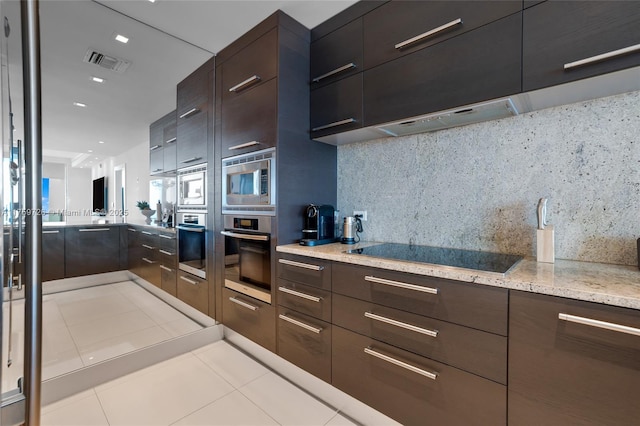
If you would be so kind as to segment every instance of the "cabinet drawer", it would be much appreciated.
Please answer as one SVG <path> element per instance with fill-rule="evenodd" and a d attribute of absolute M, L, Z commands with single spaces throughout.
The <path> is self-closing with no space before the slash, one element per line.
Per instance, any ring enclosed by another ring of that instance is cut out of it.
<path fill-rule="evenodd" d="M 42 281 L 46 281 L 65 278 L 65 239 L 64 228 L 53 228 L 45 227 L 42 231 Z"/>
<path fill-rule="evenodd" d="M 454 37 L 514 13 L 522 10 L 522 1 L 391 1 L 364 16 L 364 62 L 367 69 Z M 470 48 L 475 42 L 469 40 Z"/>
<path fill-rule="evenodd" d="M 440 425 L 506 425 L 506 387 L 497 383 L 357 334 L 334 325 L 332 331 L 332 384 L 342 390 L 405 425 L 422 425 L 427 424 Z M 426 377 L 432 374 L 436 377 Z"/>
<path fill-rule="evenodd" d="M 330 291 L 318 289 L 317 287 L 309 286 L 279 278 L 277 281 L 278 284 L 277 291 L 278 304 L 325 321 L 331 321 L 331 307 L 332 295 Z"/>
<path fill-rule="evenodd" d="M 159 264 L 167 266 L 171 268 L 176 268 L 178 263 L 177 258 L 177 254 L 175 250 L 165 249 L 159 248 L 157 254 L 157 259 L 159 262 Z"/>
<path fill-rule="evenodd" d="M 507 363 L 507 341 L 505 337 L 413 314 L 336 294 L 332 301 L 332 316 L 334 324 L 372 338 L 433 359 L 506 385 Z"/>
<path fill-rule="evenodd" d="M 276 146 L 277 100 L 277 80 L 273 79 L 245 93 L 242 97 L 223 100 L 221 116 L 222 148 L 221 156 L 226 157 Z M 251 144 L 247 148 L 245 144 Z"/>
<path fill-rule="evenodd" d="M 281 253 L 278 259 L 277 271 L 278 277 L 291 281 L 300 283 L 311 286 L 322 288 L 326 290 L 331 290 L 331 269 L 332 265 L 330 261 L 307 257 Z"/>
<path fill-rule="evenodd" d="M 253 42 L 222 64 L 222 95 L 223 103 L 229 99 L 233 99 L 241 97 L 273 78 L 277 76 L 277 66 L 278 54 L 277 50 L 278 34 L 277 29 L 273 29 Z"/>
<path fill-rule="evenodd" d="M 177 242 L 175 233 L 159 233 L 158 238 L 159 244 L 158 242 L 158 247 L 172 252 L 177 252 Z"/>
<path fill-rule="evenodd" d="M 275 307 L 231 290 L 223 288 L 223 309 L 222 316 L 224 325 L 273 352 L 276 353 L 276 334 Z"/>
<path fill-rule="evenodd" d="M 362 127 L 363 109 L 363 73 L 354 75 L 311 91 L 311 119 L 310 124 L 312 137 L 320 137 Z"/>
<path fill-rule="evenodd" d="M 332 267 L 333 292 L 382 305 L 486 331 L 505 336 L 507 336 L 508 290 L 438 278 L 344 264 L 334 263 Z"/>
<path fill-rule="evenodd" d="M 510 300 L 509 372 L 509 420 L 511 424 L 525 425 L 542 424 L 620 425 L 636 424 L 640 415 L 640 406 L 636 403 L 640 388 L 640 315 L 637 310 L 627 309 L 543 295 L 511 291 Z M 624 331 L 638 333 L 629 335 L 616 326 L 627 326 Z M 563 320 L 561 314 L 572 315 Z M 597 327 L 603 325 L 614 329 Z"/>
<path fill-rule="evenodd" d="M 640 65 L 640 33 L 638 29 L 640 18 L 640 2 L 634 1 L 595 2 L 590 1 L 548 1 L 528 9 L 524 12 L 523 65 L 523 89 L 527 91 L 585 78 Z M 636 45 L 635 53 L 615 55 L 603 60 L 587 60 L 599 55 L 615 52 Z M 587 59 L 584 63 L 578 62 Z"/>
<path fill-rule="evenodd" d="M 446 41 L 368 70 L 364 71 L 364 126 L 368 126 L 470 104 L 521 92 L 521 55 L 522 19 L 521 14 L 516 14 L 487 25 Z"/>
<path fill-rule="evenodd" d="M 208 314 L 208 282 L 200 278 L 182 271 L 178 271 L 177 278 L 177 297 L 186 303 L 205 314 Z"/>
<path fill-rule="evenodd" d="M 363 37 L 362 18 L 358 18 L 350 23 L 336 30 L 311 44 L 310 61 L 311 74 L 310 79 L 312 89 L 348 76 L 355 73 L 362 71 L 363 63 Z"/>
<path fill-rule="evenodd" d="M 278 347 L 277 351 L 278 355 L 327 382 L 331 382 L 331 324 L 290 310 L 284 307 L 278 307 Z"/>
<path fill-rule="evenodd" d="M 165 264 L 161 264 L 160 267 L 161 285 L 161 289 L 170 294 L 177 297 L 177 271 L 174 267 L 168 266 Z"/>

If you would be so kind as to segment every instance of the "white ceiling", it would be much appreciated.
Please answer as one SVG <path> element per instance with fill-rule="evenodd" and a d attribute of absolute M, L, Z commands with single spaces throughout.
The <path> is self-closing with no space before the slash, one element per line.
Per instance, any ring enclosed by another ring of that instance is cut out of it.
<path fill-rule="evenodd" d="M 85 0 L 40 0 L 43 145 L 45 158 L 58 157 L 75 158 L 74 163 L 84 165 L 117 155 L 140 143 L 147 143 L 149 124 L 175 108 L 175 85 L 213 55 L 279 8 L 311 29 L 355 2 L 351 0 L 330 1 L 272 1 L 158 0 L 154 3 L 144 0 L 103 0 L 98 2 Z M 89 47 L 133 63 L 122 75 L 81 61 Z M 112 39 L 115 33 L 126 35 L 130 40 L 126 45 Z M 90 81 L 91 75 L 107 79 L 103 85 Z M 74 107 L 73 102 L 86 103 L 86 108 Z M 12 86 L 16 86 L 18 76 L 12 75 Z M 14 104 L 21 102 L 14 96 Z M 18 124 L 17 139 L 21 131 Z"/>

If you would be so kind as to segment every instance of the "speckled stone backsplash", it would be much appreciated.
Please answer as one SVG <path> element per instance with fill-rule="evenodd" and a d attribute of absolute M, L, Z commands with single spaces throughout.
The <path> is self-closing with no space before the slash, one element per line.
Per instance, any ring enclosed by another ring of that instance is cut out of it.
<path fill-rule="evenodd" d="M 640 234 L 640 91 L 621 95 L 524 114 L 520 116 L 430 133 L 371 141 L 338 147 L 338 207 L 342 216 L 352 214 L 353 210 L 368 210 L 368 221 L 364 223 L 363 240 L 408 243 L 480 250 L 535 256 L 536 209 L 539 198 L 548 198 L 547 222 L 555 227 L 555 258 L 630 265 L 637 265 L 636 240 Z"/>

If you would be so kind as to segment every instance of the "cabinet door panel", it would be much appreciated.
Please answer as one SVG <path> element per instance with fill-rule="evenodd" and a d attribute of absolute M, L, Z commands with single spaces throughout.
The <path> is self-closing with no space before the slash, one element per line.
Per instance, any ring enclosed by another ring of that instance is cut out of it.
<path fill-rule="evenodd" d="M 221 117 L 222 156 L 226 157 L 275 146 L 277 138 L 276 134 L 277 112 L 276 104 L 277 94 L 277 80 L 273 79 L 233 99 L 223 99 Z M 244 148 L 238 148 L 238 146 L 255 141 L 259 144 Z"/>
<path fill-rule="evenodd" d="M 163 168 L 165 172 L 175 171 L 177 167 L 177 125 L 175 119 L 175 111 L 173 121 L 164 128 Z"/>
<path fill-rule="evenodd" d="M 273 306 L 225 288 L 223 290 L 223 309 L 222 316 L 224 325 L 273 352 L 276 353 L 276 332 L 275 309 Z"/>
<path fill-rule="evenodd" d="M 203 313 L 208 315 L 208 285 L 207 281 L 195 276 L 179 270 L 177 277 L 177 297 L 181 300 Z"/>
<path fill-rule="evenodd" d="M 453 324 L 366 302 L 336 294 L 332 299 L 333 320 L 334 324 L 381 341 L 459 368 L 506 385 L 507 375 L 507 338 L 478 330 Z"/>
<path fill-rule="evenodd" d="M 151 175 L 163 174 L 164 170 L 164 148 L 157 148 L 150 151 L 149 158 L 150 162 L 149 163 L 149 170 Z"/>
<path fill-rule="evenodd" d="M 332 384 L 342 390 L 405 425 L 506 425 L 506 387 L 497 383 L 377 341 L 343 329 L 334 325 L 332 329 Z M 411 371 L 407 367 L 416 368 L 427 374 L 432 373 L 436 375 L 435 379 L 430 378 L 417 371 Z M 368 350 L 388 358 L 382 359 L 364 350 Z M 404 367 L 393 362 L 404 363 Z"/>
<path fill-rule="evenodd" d="M 279 278 L 277 281 L 278 285 L 277 298 L 279 305 L 285 306 L 299 312 L 327 321 L 331 321 L 331 307 L 332 295 L 330 291 L 322 290 L 312 286 L 309 286 Z"/>
<path fill-rule="evenodd" d="M 366 71 L 364 75 L 364 125 L 367 126 L 447 109 L 517 93 L 521 91 L 521 37 L 522 31 L 521 14 L 516 14 L 462 35 Z"/>
<path fill-rule="evenodd" d="M 223 103 L 228 99 L 234 99 L 240 97 L 275 77 L 277 74 L 277 62 L 278 56 L 277 52 L 278 34 L 277 29 L 274 29 L 257 39 L 248 46 L 236 54 L 222 65 L 222 93 Z"/>
<path fill-rule="evenodd" d="M 327 290 L 331 290 L 331 262 L 325 260 L 305 257 L 282 253 L 279 256 L 277 267 L 277 272 L 278 276 L 287 280 L 321 288 Z"/>
<path fill-rule="evenodd" d="M 316 41 L 311 44 L 311 55 L 310 59 L 311 73 L 310 79 L 312 89 L 348 76 L 361 71 L 363 66 L 363 37 L 362 18 L 359 18 Z"/>
<path fill-rule="evenodd" d="M 173 267 L 162 264 L 160 265 L 161 283 L 161 289 L 172 295 L 177 297 L 177 270 Z"/>
<path fill-rule="evenodd" d="M 63 279 L 65 276 L 65 241 L 64 228 L 53 228 L 45 227 L 42 232 L 42 281 L 46 281 L 58 279 Z"/>
<path fill-rule="evenodd" d="M 640 417 L 640 406 L 636 402 L 640 389 L 640 336 L 633 335 L 559 319 L 559 313 L 640 329 L 640 316 L 636 310 L 627 309 L 543 295 L 511 291 L 510 300 L 509 372 L 509 423 L 521 425 L 560 424 L 602 425 L 634 425 Z"/>
<path fill-rule="evenodd" d="M 597 2 L 591 1 L 548 1 L 528 9 L 524 12 L 523 65 L 523 90 L 528 91 L 581 79 L 640 65 L 640 50 L 611 58 L 565 69 L 564 65 L 639 44 L 640 1 L 628 1 Z"/>
<path fill-rule="evenodd" d="M 362 104 L 363 88 L 363 73 L 357 74 L 319 88 L 311 92 L 311 121 L 310 119 L 312 137 L 319 137 L 362 127 L 363 108 Z"/>
<path fill-rule="evenodd" d="M 392 1 L 364 16 L 364 52 L 366 69 L 397 58 L 454 37 L 506 16 L 522 10 L 522 1 Z M 395 47 L 406 41 L 419 37 L 419 39 L 402 47 Z M 448 28 L 440 27 L 450 24 Z M 430 31 L 432 35 L 424 35 Z"/>
<path fill-rule="evenodd" d="M 65 273 L 66 277 L 71 277 L 115 271 L 119 270 L 119 227 L 115 226 L 105 227 L 95 227 L 70 227 L 65 230 Z"/>
<path fill-rule="evenodd" d="M 278 355 L 327 382 L 331 382 L 331 324 L 299 313 L 283 307 L 278 307 Z"/>
<path fill-rule="evenodd" d="M 179 120 L 177 126 L 177 153 L 176 157 L 177 169 L 207 162 L 207 156 L 208 118 L 206 109 L 199 109 L 198 111 Z"/>

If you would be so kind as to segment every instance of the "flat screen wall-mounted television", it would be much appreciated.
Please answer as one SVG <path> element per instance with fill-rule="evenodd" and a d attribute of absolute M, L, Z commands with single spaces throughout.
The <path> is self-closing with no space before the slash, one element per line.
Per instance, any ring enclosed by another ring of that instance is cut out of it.
<path fill-rule="evenodd" d="M 101 177 L 93 180 L 93 192 L 92 197 L 93 203 L 93 207 L 92 211 L 102 213 L 106 212 L 107 206 L 107 192 L 106 177 Z"/>

